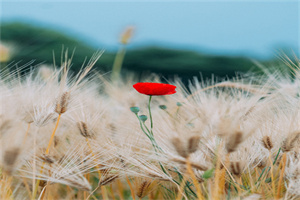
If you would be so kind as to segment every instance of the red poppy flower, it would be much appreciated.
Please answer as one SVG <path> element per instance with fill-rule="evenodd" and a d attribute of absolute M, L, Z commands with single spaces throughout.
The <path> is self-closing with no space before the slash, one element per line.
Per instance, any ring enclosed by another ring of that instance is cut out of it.
<path fill-rule="evenodd" d="M 159 83 L 141 82 L 133 85 L 133 86 L 139 93 L 147 95 L 156 96 L 164 95 L 168 95 L 176 93 L 176 89 L 175 91 L 176 86 L 168 84 Z"/>

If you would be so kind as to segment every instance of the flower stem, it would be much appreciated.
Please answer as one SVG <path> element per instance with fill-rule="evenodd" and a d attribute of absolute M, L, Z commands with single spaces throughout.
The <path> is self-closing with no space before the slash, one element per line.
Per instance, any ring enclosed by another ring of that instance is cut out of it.
<path fill-rule="evenodd" d="M 136 113 L 136 115 L 140 123 L 140 127 L 144 133 L 149 139 L 150 140 L 155 151 L 156 153 L 157 151 L 157 149 L 161 151 L 163 150 L 158 146 L 158 145 L 153 136 L 145 124 L 146 123 L 143 123 L 140 119 Z M 144 124 L 145 129 L 146 127 L 147 133 L 143 127 Z"/>
<path fill-rule="evenodd" d="M 153 121 L 151 111 L 151 103 L 152 95 L 150 95 L 149 100 L 148 107 L 150 120 L 151 126 L 149 127 L 151 127 L 150 131 L 153 137 Z"/>
<path fill-rule="evenodd" d="M 136 113 L 136 115 L 140 123 L 140 126 L 142 130 L 145 134 L 150 140 L 155 151 L 156 155 L 158 155 L 157 149 L 158 151 L 159 149 L 161 153 L 165 153 L 163 151 L 158 145 L 154 137 L 153 132 L 153 121 L 151 111 L 151 105 L 152 95 L 150 95 L 148 104 L 148 108 L 150 121 L 151 126 L 150 127 L 150 131 L 147 127 L 140 119 Z M 166 170 L 160 161 L 158 162 L 163 172 L 168 176 L 170 176 L 167 172 Z M 188 188 L 193 194 L 195 197 L 196 195 L 192 190 L 188 184 L 185 184 Z M 172 178 L 173 181 L 179 186 L 180 186 L 180 183 L 174 179 Z M 143 127 L 143 125 L 144 125 L 147 131 L 147 133 Z M 177 170 L 175 171 L 178 173 L 180 173 Z M 183 187 L 185 191 L 186 191 L 185 187 Z"/>

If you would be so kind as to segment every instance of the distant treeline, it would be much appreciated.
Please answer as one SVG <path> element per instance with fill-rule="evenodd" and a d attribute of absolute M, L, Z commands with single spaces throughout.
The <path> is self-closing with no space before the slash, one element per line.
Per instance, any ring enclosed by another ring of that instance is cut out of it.
<path fill-rule="evenodd" d="M 185 80 L 190 79 L 194 76 L 200 76 L 200 72 L 204 78 L 211 78 L 212 74 L 221 77 L 235 77 L 237 72 L 246 72 L 251 69 L 258 70 L 250 59 L 239 57 L 232 57 L 207 55 L 192 51 L 168 49 L 159 47 L 145 47 L 127 51 L 123 64 L 124 71 L 133 71 L 140 74 L 147 72 L 154 72 L 162 75 L 168 78 L 177 75 Z M 44 63 L 49 64 L 53 64 L 53 51 L 58 64 L 60 62 L 62 47 L 68 48 L 70 52 L 76 48 L 73 60 L 72 70 L 76 72 L 80 69 L 85 58 L 90 56 L 97 50 L 87 44 L 76 39 L 55 31 L 43 28 L 36 27 L 22 23 L 8 23 L 0 26 L 2 42 L 9 44 L 13 46 L 13 53 L 10 62 L 19 62 L 19 67 L 33 60 L 35 64 Z M 115 56 L 115 52 L 105 52 L 96 65 L 99 71 L 106 72 L 111 70 Z"/>

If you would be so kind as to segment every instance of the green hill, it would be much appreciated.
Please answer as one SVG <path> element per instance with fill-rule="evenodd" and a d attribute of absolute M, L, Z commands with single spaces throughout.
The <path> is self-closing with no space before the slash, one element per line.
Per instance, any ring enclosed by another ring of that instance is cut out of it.
<path fill-rule="evenodd" d="M 188 79 L 194 76 L 199 76 L 200 72 L 205 77 L 211 77 L 211 73 L 222 77 L 227 76 L 232 77 L 237 72 L 247 72 L 253 65 L 247 58 L 237 57 L 215 56 L 201 54 L 197 52 L 190 51 L 169 49 L 158 47 L 146 47 L 144 48 L 130 50 L 126 54 L 123 65 L 123 69 L 130 71 L 134 71 L 138 73 L 149 72 L 155 72 L 167 77 L 177 74 L 184 79 Z M 80 68 L 84 59 L 91 56 L 96 50 L 96 49 L 77 39 L 70 37 L 59 32 L 29 25 L 22 23 L 8 23 L 0 26 L 1 32 L 1 41 L 11 43 L 16 47 L 11 61 L 18 62 L 20 66 L 30 61 L 35 60 L 34 64 L 44 63 L 53 64 L 53 52 L 55 52 L 56 62 L 60 61 L 62 46 L 69 49 L 70 53 L 75 47 L 76 49 L 73 61 L 73 70 L 77 72 Z M 106 72 L 111 70 L 115 54 L 110 52 L 105 52 L 96 65 L 99 70 Z"/>

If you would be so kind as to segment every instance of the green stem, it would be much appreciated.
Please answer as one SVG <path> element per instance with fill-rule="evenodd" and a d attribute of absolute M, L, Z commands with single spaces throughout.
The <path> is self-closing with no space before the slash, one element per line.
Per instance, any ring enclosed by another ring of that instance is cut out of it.
<path fill-rule="evenodd" d="M 274 166 L 278 158 L 281 148 L 281 146 L 278 151 L 274 161 L 273 164 Z"/>
<path fill-rule="evenodd" d="M 150 129 L 151 131 L 152 137 L 153 135 L 153 121 L 151 111 L 151 103 L 152 95 L 150 95 L 149 100 L 148 106 L 149 114 L 150 121 L 151 125 L 150 127 L 152 128 Z"/>
<path fill-rule="evenodd" d="M 161 148 L 160 148 L 155 140 L 152 136 L 149 130 L 145 124 L 143 123 L 142 122 L 138 116 L 136 113 L 136 115 L 140 123 L 140 126 L 145 135 L 148 137 L 151 142 L 153 147 L 156 153 L 157 151 L 157 149 L 161 151 L 162 152 L 163 152 Z M 143 127 L 143 125 L 144 125 L 148 132 L 148 134 Z"/>
<path fill-rule="evenodd" d="M 150 135 L 150 131 L 144 122 L 143 124 L 145 128 L 148 132 Z"/>
<path fill-rule="evenodd" d="M 260 185 L 262 183 L 258 181 L 260 181 L 263 175 L 265 175 L 264 177 L 267 175 L 271 168 L 272 167 L 268 167 L 268 169 L 266 173 L 266 174 L 263 173 L 266 171 L 267 167 L 265 167 L 262 171 L 258 179 L 255 184 L 257 184 L 259 182 L 259 186 L 258 184 L 257 189 Z M 274 166 L 278 158 L 281 148 L 281 146 L 278 151 L 274 161 L 273 160 L 273 164 Z"/>
<path fill-rule="evenodd" d="M 140 127 L 142 130 L 146 135 L 146 136 L 150 139 L 148 134 L 144 129 L 142 125 L 142 122 L 138 116 L 137 112 L 136 114 L 135 114 L 139 121 L 140 125 Z M 148 128 L 146 129 L 148 130 Z M 149 132 L 150 131 L 148 131 L 148 132 Z"/>
<path fill-rule="evenodd" d="M 153 121 L 151 111 L 151 103 L 152 95 L 150 95 L 149 100 L 148 107 L 150 122 L 151 126 L 150 127 L 150 131 L 147 127 L 140 119 L 136 113 L 136 115 L 140 123 L 140 126 L 142 130 L 145 134 L 150 140 L 155 151 L 156 155 L 158 155 L 157 149 L 161 151 L 163 154 L 163 151 L 158 145 L 154 137 L 153 132 Z M 190 190 L 195 197 L 197 195 L 194 192 L 186 182 L 186 186 L 184 189 L 186 194 L 188 194 L 186 190 L 186 187 Z M 170 176 L 169 175 L 165 169 L 160 161 L 158 162 L 163 172 L 168 176 Z M 178 185 L 180 185 L 180 183 L 174 179 L 172 178 L 173 181 Z M 143 127 L 143 124 L 148 132 L 148 134 Z M 179 174 L 181 174 L 178 171 L 176 172 Z"/>
<path fill-rule="evenodd" d="M 231 182 L 229 182 L 228 192 L 227 199 L 228 200 L 230 200 L 231 186 Z"/>
<path fill-rule="evenodd" d="M 162 152 L 163 152 L 161 148 L 158 145 L 155 140 L 152 136 L 153 135 L 148 135 L 146 131 L 144 129 L 142 125 L 143 124 L 137 114 L 136 115 L 140 123 L 140 126 L 142 130 L 149 139 L 151 142 L 157 156 L 158 156 L 158 154 L 157 149 L 161 151 Z M 168 174 L 163 166 L 159 160 L 159 164 L 162 170 L 165 174 L 169 176 L 169 174 Z M 145 124 L 144 125 L 145 127 L 149 133 L 150 134 L 151 134 Z"/>

